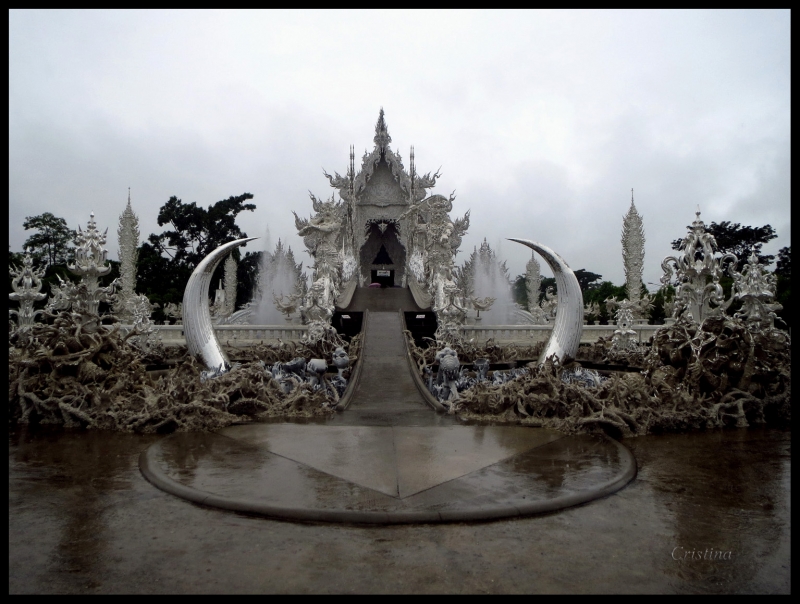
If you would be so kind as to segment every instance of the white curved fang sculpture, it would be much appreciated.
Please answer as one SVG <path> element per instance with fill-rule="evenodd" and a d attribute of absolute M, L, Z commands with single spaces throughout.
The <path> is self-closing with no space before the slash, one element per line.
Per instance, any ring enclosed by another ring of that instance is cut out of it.
<path fill-rule="evenodd" d="M 209 305 L 209 287 L 214 271 L 223 259 L 235 248 L 257 238 L 253 237 L 229 242 L 218 247 L 199 263 L 188 280 L 183 299 L 183 328 L 189 353 L 203 362 L 211 374 L 216 375 L 227 372 L 230 368 L 229 359 L 221 347 L 212 326 Z"/>
<path fill-rule="evenodd" d="M 541 244 L 528 240 L 511 238 L 510 240 L 520 243 L 539 253 L 545 260 L 553 271 L 557 286 L 558 301 L 557 312 L 553 329 L 549 340 L 538 361 L 541 366 L 548 357 L 557 354 L 560 362 L 564 362 L 568 358 L 573 359 L 577 352 L 581 339 L 583 320 L 583 303 L 582 292 L 578 281 L 574 273 L 563 259 L 551 249 Z"/>

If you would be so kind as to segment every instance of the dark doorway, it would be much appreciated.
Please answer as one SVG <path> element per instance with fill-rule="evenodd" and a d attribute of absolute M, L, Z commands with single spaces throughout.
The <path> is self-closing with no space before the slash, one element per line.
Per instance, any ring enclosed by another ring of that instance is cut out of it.
<path fill-rule="evenodd" d="M 382 287 L 393 287 L 394 283 L 395 271 L 386 269 L 373 269 L 371 272 L 371 283 L 380 283 Z"/>

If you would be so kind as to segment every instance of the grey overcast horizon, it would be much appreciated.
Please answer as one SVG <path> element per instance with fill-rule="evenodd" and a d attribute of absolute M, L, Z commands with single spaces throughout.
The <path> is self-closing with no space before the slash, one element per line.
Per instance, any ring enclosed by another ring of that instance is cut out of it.
<path fill-rule="evenodd" d="M 557 251 L 573 269 L 588 269 L 619 285 L 624 282 L 620 237 L 632 190 L 647 236 L 643 279 L 654 291 L 672 240 L 683 236 L 699 204 L 705 223 L 728 221 L 775 228 L 779 237 L 763 247 L 768 254 L 790 244 L 790 10 L 562 11 L 236 11 L 10 10 L 9 23 L 9 245 L 16 252 L 31 233 L 21 228 L 25 217 L 50 212 L 66 219 L 70 228 L 85 227 L 91 211 L 108 235 L 109 256 L 117 259 L 117 226 L 131 186 L 132 207 L 139 217 L 142 239 L 165 228 L 157 226 L 157 211 L 172 196 L 204 206 L 249 191 L 258 210 L 240 214 L 237 223 L 250 236 L 261 237 L 244 251 L 271 250 L 280 237 L 307 266 L 311 260 L 295 230 L 292 210 L 305 217 L 312 212 L 308 191 L 327 199 L 333 193 L 321 170 L 345 172 L 351 143 L 359 159 L 373 144 L 374 124 L 383 106 L 392 142 L 408 167 L 409 146 L 414 145 L 418 172 L 442 170 L 434 192 L 456 195 L 452 217 L 471 211 L 471 226 L 455 262 L 460 264 L 485 237 L 514 276 L 523 273 L 531 251 L 505 238 L 531 238 Z"/>

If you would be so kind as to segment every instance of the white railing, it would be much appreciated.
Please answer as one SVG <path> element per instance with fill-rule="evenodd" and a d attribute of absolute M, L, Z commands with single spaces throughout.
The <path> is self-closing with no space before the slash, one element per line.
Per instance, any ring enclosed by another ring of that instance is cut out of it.
<path fill-rule="evenodd" d="M 469 340 L 474 338 L 476 343 L 481 343 L 493 338 L 497 343 L 519 343 L 534 344 L 540 342 L 545 342 L 549 339 L 553 325 L 482 325 L 478 326 L 466 325 L 461 328 L 465 338 Z M 582 330 L 581 343 L 594 343 L 601 337 L 611 337 L 616 329 L 616 325 L 584 325 Z M 635 325 L 631 328 L 638 333 L 640 342 L 646 342 L 660 326 L 656 325 Z"/>
<path fill-rule="evenodd" d="M 303 325 L 214 325 L 213 327 L 218 338 L 222 344 L 252 345 L 262 342 L 266 343 L 270 342 L 300 340 L 307 332 L 307 326 Z M 163 341 L 164 345 L 185 345 L 184 325 L 155 325 L 154 329 L 158 337 Z M 129 330 L 131 326 L 121 326 L 123 331 Z"/>
<path fill-rule="evenodd" d="M 307 326 L 301 325 L 214 325 L 215 333 L 222 344 L 241 345 L 253 345 L 261 342 L 300 341 L 307 332 Z M 552 330 L 552 325 L 466 325 L 461 328 L 465 338 L 480 344 L 492 338 L 496 343 L 509 343 L 532 344 L 548 341 Z M 155 330 L 165 345 L 185 345 L 185 339 L 182 325 L 155 325 Z M 611 325 L 583 325 L 581 343 L 594 343 L 601 337 L 612 337 L 617 326 Z M 640 342 L 646 342 L 661 325 L 632 325 L 632 329 L 638 333 Z M 131 326 L 121 326 L 125 332 Z"/>

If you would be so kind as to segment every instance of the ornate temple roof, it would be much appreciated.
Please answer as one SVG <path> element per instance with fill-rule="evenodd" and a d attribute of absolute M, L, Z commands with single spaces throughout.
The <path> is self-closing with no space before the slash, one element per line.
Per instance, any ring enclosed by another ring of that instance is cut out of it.
<path fill-rule="evenodd" d="M 410 151 L 411 163 L 410 169 L 406 171 L 400 154 L 390 148 L 391 139 L 383 108 L 381 108 L 375 125 L 374 144 L 373 151 L 364 151 L 361 168 L 356 173 L 354 146 L 350 150 L 350 165 L 344 177 L 337 172 L 332 176 L 324 172 L 332 187 L 338 190 L 341 198 L 346 201 L 365 202 L 365 194 L 376 171 L 382 163 L 386 164 L 394 180 L 399 186 L 406 203 L 417 203 L 426 197 L 426 189 L 434 187 L 439 174 L 430 172 L 422 176 L 417 174 L 414 162 L 414 151 L 412 146 Z"/>

